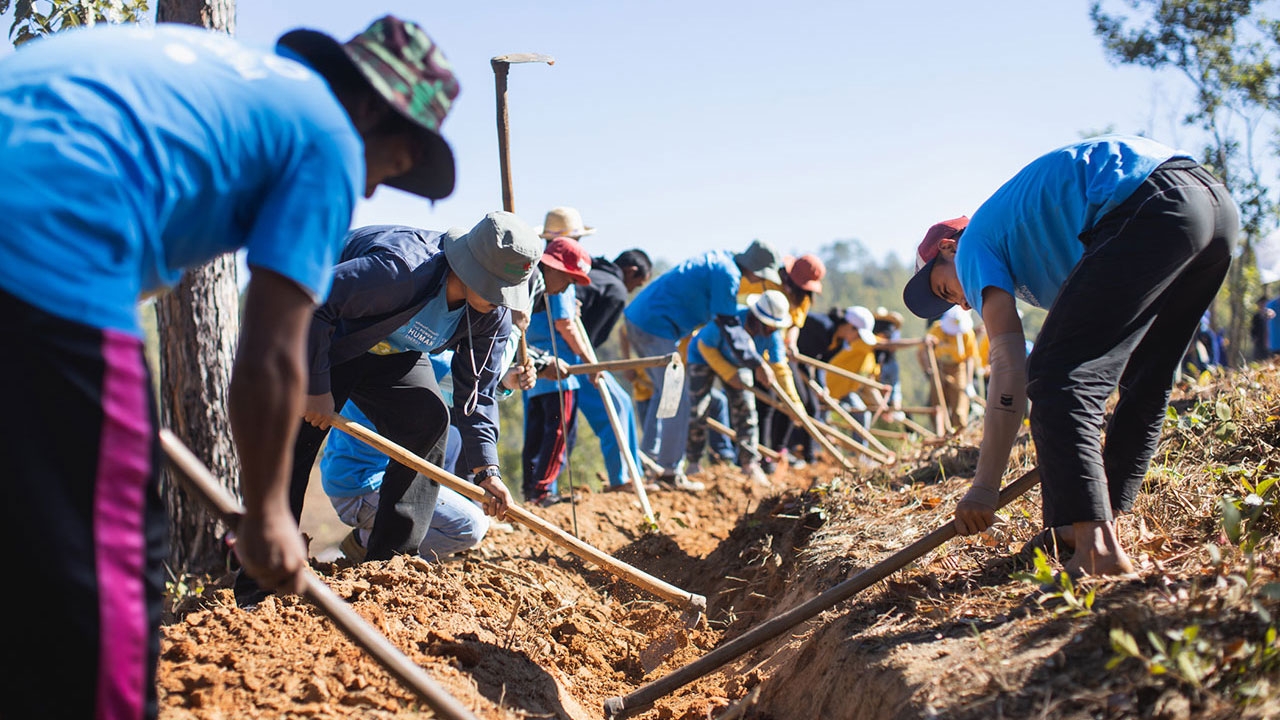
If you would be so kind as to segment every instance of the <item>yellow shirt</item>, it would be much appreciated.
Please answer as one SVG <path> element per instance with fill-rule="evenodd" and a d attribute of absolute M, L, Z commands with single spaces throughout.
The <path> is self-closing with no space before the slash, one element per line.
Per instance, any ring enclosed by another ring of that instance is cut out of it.
<path fill-rule="evenodd" d="M 943 331 L 940 323 L 935 323 L 927 333 L 938 341 L 935 347 L 935 354 L 940 365 L 957 365 L 969 359 L 978 357 L 978 348 L 976 335 L 972 330 L 956 335 L 949 335 Z"/>
<path fill-rule="evenodd" d="M 977 355 L 980 368 L 986 368 L 990 366 L 989 353 L 989 335 L 985 334 L 978 340 L 977 349 Z"/>
<path fill-rule="evenodd" d="M 848 347 L 838 353 L 830 360 L 830 364 L 872 379 L 878 376 L 879 368 L 875 360 L 874 346 L 870 345 L 858 338 Z M 826 375 L 828 390 L 833 397 L 839 399 L 862 389 L 862 383 L 828 371 Z"/>

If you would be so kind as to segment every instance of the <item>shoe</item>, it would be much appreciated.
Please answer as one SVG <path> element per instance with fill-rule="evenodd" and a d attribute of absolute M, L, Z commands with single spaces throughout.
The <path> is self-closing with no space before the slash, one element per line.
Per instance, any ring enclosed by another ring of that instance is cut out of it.
<path fill-rule="evenodd" d="M 703 470 L 699 462 L 693 462 L 691 463 L 687 463 L 684 473 L 686 477 L 700 474 Z"/>
<path fill-rule="evenodd" d="M 675 471 L 676 472 L 665 473 L 657 478 L 656 483 L 664 489 L 673 490 L 678 490 L 695 493 L 705 491 L 705 484 L 698 481 L 690 481 L 683 472 Z"/>
<path fill-rule="evenodd" d="M 237 572 L 234 582 L 233 592 L 236 605 L 241 609 L 252 610 L 274 592 L 263 588 L 247 573 L 242 569 Z"/>
<path fill-rule="evenodd" d="M 742 468 L 749 481 L 757 485 L 764 487 L 771 487 L 772 483 L 760 463 L 752 462 Z"/>
<path fill-rule="evenodd" d="M 547 508 L 562 502 L 566 502 L 570 499 L 558 494 L 548 493 L 533 501 L 534 503 L 543 508 Z"/>
<path fill-rule="evenodd" d="M 758 463 L 753 463 L 747 467 L 754 466 L 766 475 L 771 475 L 776 471 L 778 466 L 777 462 L 769 458 L 764 458 Z"/>
<path fill-rule="evenodd" d="M 357 534 L 357 530 L 353 528 L 343 539 L 340 544 L 339 548 L 347 558 L 353 562 L 358 563 L 364 562 L 367 554 L 367 550 L 360 542 Z"/>

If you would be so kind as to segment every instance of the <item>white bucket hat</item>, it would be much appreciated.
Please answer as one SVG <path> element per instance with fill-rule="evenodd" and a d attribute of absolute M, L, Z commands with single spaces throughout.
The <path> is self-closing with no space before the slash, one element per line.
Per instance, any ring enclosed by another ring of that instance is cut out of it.
<path fill-rule="evenodd" d="M 873 332 L 875 319 L 871 310 L 863 306 L 850 306 L 845 310 L 844 318 L 857 332 L 860 338 L 868 345 L 875 345 L 878 340 Z"/>
<path fill-rule="evenodd" d="M 746 297 L 746 303 L 752 314 L 764 324 L 769 327 L 777 329 L 783 329 L 791 326 L 790 303 L 782 292 L 775 290 L 767 290 L 763 293 L 753 294 Z"/>
<path fill-rule="evenodd" d="M 594 233 L 597 230 L 593 227 L 586 227 L 578 210 L 571 207 L 556 207 L 549 211 L 545 217 L 543 226 L 540 231 L 540 236 L 545 239 L 550 240 L 560 236 L 578 239 Z"/>

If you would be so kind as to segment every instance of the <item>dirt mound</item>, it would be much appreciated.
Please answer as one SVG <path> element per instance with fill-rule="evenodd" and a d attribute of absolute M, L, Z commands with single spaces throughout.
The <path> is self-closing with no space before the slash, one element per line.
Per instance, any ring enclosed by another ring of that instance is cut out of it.
<path fill-rule="evenodd" d="M 1085 582 L 1070 588 L 1016 554 L 1041 522 L 1036 490 L 1004 511 L 1005 521 L 984 535 L 952 541 L 882 583 L 662 699 L 641 718 L 671 720 L 718 718 L 1104 718 L 1269 717 L 1279 710 L 1280 648 L 1274 631 L 1280 600 L 1276 469 L 1280 464 L 1280 384 L 1271 367 L 1179 391 L 1144 495 L 1121 529 L 1138 546 L 1139 580 Z M 972 473 L 977 437 L 972 431 L 946 443 L 917 450 L 896 467 L 849 476 L 822 464 L 780 474 L 768 491 L 745 483 L 734 469 L 708 469 L 704 493 L 663 492 L 650 495 L 662 534 L 645 532 L 636 499 L 625 493 L 581 494 L 577 502 L 537 511 L 547 519 L 651 574 L 709 599 L 707 623 L 690 630 L 676 609 L 584 563 L 524 528 L 494 528 L 481 549 L 460 562 L 433 564 L 407 558 L 352 567 L 345 561 L 316 564 L 327 583 L 481 718 L 601 718 L 604 699 L 628 693 L 881 560 L 945 522 Z M 251 612 L 234 608 L 225 578 L 179 600 L 164 630 L 160 676 L 163 718 L 418 717 L 428 714 L 401 685 L 297 598 L 272 598 Z M 1034 465 L 1033 448 L 1024 437 L 1013 462 L 1024 470 Z"/>

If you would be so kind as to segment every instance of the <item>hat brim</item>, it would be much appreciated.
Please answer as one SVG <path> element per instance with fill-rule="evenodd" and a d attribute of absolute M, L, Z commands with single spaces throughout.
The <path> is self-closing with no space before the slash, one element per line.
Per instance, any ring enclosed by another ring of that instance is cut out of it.
<path fill-rule="evenodd" d="M 872 330 L 857 328 L 856 331 L 861 340 L 868 345 L 873 346 L 877 344 L 879 340 Z"/>
<path fill-rule="evenodd" d="M 767 281 L 779 285 L 783 284 L 779 271 L 775 268 L 765 268 L 763 269 L 751 271 L 756 275 Z"/>
<path fill-rule="evenodd" d="M 443 234 L 442 245 L 451 269 L 467 287 L 488 302 L 521 311 L 526 311 L 530 303 L 529 284 L 525 279 L 514 285 L 508 285 L 487 271 L 475 257 L 469 246 L 470 232 L 461 228 L 452 228 Z"/>
<path fill-rule="evenodd" d="M 917 316 L 926 319 L 938 317 L 955 304 L 936 295 L 933 291 L 930 280 L 931 272 L 936 262 L 936 258 L 922 267 L 908 282 L 904 288 L 903 295 L 903 300 L 909 310 Z"/>
<path fill-rule="evenodd" d="M 553 240 L 557 237 L 568 237 L 576 240 L 594 234 L 597 228 L 591 227 L 585 227 L 580 233 L 550 232 L 544 230 L 546 229 L 540 229 L 539 233 L 539 237 L 549 240 Z"/>
<path fill-rule="evenodd" d="M 426 198 L 436 200 L 446 198 L 454 191 L 456 180 L 456 166 L 453 153 L 449 145 L 440 135 L 424 128 L 419 128 L 419 132 L 425 141 L 425 149 L 408 173 L 383 181 L 387 185 Z"/>
<path fill-rule="evenodd" d="M 792 320 L 789 313 L 776 321 L 765 316 L 756 309 L 756 301 L 761 297 L 760 293 L 748 295 L 744 300 L 751 314 L 759 320 L 762 324 L 774 329 L 784 329 L 789 328 L 792 324 Z"/>
<path fill-rule="evenodd" d="M 383 184 L 433 200 L 443 199 L 452 193 L 456 182 L 456 166 L 452 150 L 442 136 L 421 124 L 417 119 L 405 112 L 394 102 L 384 96 L 384 100 L 415 127 L 424 141 L 424 151 L 408 173 L 386 180 Z M 371 82 L 366 70 L 345 50 L 345 45 L 326 33 L 308 29 L 296 29 L 282 35 L 277 41 L 277 46 L 286 48 L 299 55 L 329 81 L 349 80 L 355 77 L 363 78 L 376 93 L 377 85 Z"/>
<path fill-rule="evenodd" d="M 544 254 L 541 259 L 542 263 L 567 274 L 573 279 L 574 284 L 579 285 L 590 285 L 590 276 L 576 268 L 571 268 L 566 265 L 558 258 Z"/>

